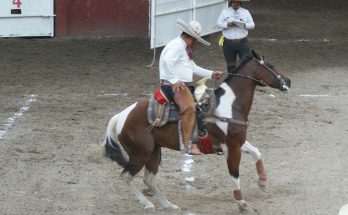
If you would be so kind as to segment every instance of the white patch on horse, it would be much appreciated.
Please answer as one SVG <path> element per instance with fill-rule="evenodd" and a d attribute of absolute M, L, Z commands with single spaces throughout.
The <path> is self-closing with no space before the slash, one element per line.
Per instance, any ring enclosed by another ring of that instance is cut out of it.
<path fill-rule="evenodd" d="M 153 211 L 153 213 L 155 209 L 154 209 L 155 207 L 152 202 L 147 199 L 142 192 L 139 191 L 136 187 L 133 182 L 133 176 L 132 176 L 128 173 L 121 175 L 122 179 L 126 182 L 132 192 L 136 197 L 139 201 L 141 203 L 144 205 L 144 209 L 147 210 Z"/>
<path fill-rule="evenodd" d="M 128 107 L 118 114 L 116 114 L 110 121 L 107 130 L 107 138 L 112 138 L 119 147 L 124 158 L 128 160 L 129 160 L 129 156 L 128 155 L 121 144 L 120 143 L 118 139 L 118 135 L 121 133 L 124 126 L 126 120 L 131 110 L 133 110 L 137 103 L 134 103 L 134 104 Z"/>
<path fill-rule="evenodd" d="M 226 160 L 228 157 L 228 149 L 226 144 L 221 144 L 221 149 L 223 150 Z"/>
<path fill-rule="evenodd" d="M 239 177 L 237 178 L 236 178 L 232 176 L 232 178 L 233 184 L 234 184 L 236 189 L 233 190 L 240 190 L 240 181 Z"/>
<path fill-rule="evenodd" d="M 161 192 L 160 191 L 156 183 L 155 176 L 156 178 L 156 175 L 150 172 L 149 172 L 147 168 L 145 168 L 144 177 L 144 181 L 145 183 L 150 189 L 154 194 L 159 201 L 161 205 L 165 208 L 179 209 L 179 207 L 169 202 L 165 195 Z"/>
<path fill-rule="evenodd" d="M 220 87 L 225 90 L 225 91 L 224 95 L 221 96 L 219 105 L 217 107 L 214 114 L 217 116 L 228 118 L 232 118 L 232 105 L 235 99 L 236 98 L 234 93 L 230 87 L 224 82 L 218 87 Z M 216 124 L 227 136 L 228 127 L 228 123 L 217 120 L 216 123 Z"/>
<path fill-rule="evenodd" d="M 247 141 L 245 141 L 245 142 L 241 148 L 242 151 L 251 155 L 255 160 L 256 161 L 261 159 L 262 158 L 261 155 L 260 151 L 254 146 Z"/>
<path fill-rule="evenodd" d="M 122 131 L 124 125 L 129 113 L 134 109 L 137 103 L 135 103 L 125 109 L 117 115 L 119 115 L 119 116 L 116 127 L 116 134 L 119 135 Z"/>

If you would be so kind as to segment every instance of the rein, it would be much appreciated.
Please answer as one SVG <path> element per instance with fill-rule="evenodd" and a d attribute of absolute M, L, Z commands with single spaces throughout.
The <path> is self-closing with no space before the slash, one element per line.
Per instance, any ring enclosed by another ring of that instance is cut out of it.
<path fill-rule="evenodd" d="M 244 121 L 231 118 L 222 117 L 214 115 L 211 116 L 223 122 L 226 122 L 234 124 L 241 125 L 247 127 L 249 123 L 248 121 Z"/>
<path fill-rule="evenodd" d="M 259 82 L 261 84 L 269 86 L 264 82 L 264 81 L 256 79 L 252 77 L 247 75 L 243 75 L 238 73 L 228 73 L 225 75 L 238 76 L 236 77 L 241 77 L 253 80 L 254 81 Z"/>
<path fill-rule="evenodd" d="M 261 60 L 259 60 L 254 57 L 253 56 L 253 60 L 255 60 L 258 64 L 257 68 L 253 71 L 253 73 L 258 70 L 259 67 L 262 66 L 268 70 L 269 72 L 273 73 L 276 77 L 281 83 L 282 86 L 286 86 L 285 82 L 281 77 L 281 75 L 277 74 L 273 69 L 266 65 L 262 57 L 261 56 Z M 261 84 L 262 85 L 269 86 L 268 84 L 263 81 L 252 77 L 247 75 L 243 75 L 238 73 L 227 73 L 227 75 L 241 77 L 245 78 L 250 79 Z"/>
<path fill-rule="evenodd" d="M 239 125 L 247 127 L 248 125 L 248 121 L 244 121 L 231 118 L 222 117 L 214 115 L 210 115 L 213 117 L 223 122 L 225 122 Z M 258 64 L 257 68 L 253 71 L 253 73 L 258 70 L 258 69 L 260 66 L 264 66 L 267 70 L 271 72 L 275 75 L 276 75 L 277 79 L 281 81 L 282 85 L 284 82 L 281 78 L 281 76 L 274 72 L 271 68 L 264 64 L 262 57 L 261 56 L 261 61 L 260 61 L 254 57 L 253 58 Z M 250 76 L 237 73 L 227 73 L 227 75 L 245 78 L 250 79 L 261 84 L 262 85 L 269 86 L 268 84 L 263 81 Z"/>

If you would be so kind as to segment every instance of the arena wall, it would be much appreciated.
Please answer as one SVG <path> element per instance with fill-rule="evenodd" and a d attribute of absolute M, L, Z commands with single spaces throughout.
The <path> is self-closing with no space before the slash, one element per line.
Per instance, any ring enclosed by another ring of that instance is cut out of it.
<path fill-rule="evenodd" d="M 148 0 L 136 0 L 131 1 L 123 0 L 56 0 L 55 4 L 56 16 L 55 27 L 56 37 L 97 37 L 101 36 L 126 37 L 148 37 L 148 11 L 149 5 Z"/>

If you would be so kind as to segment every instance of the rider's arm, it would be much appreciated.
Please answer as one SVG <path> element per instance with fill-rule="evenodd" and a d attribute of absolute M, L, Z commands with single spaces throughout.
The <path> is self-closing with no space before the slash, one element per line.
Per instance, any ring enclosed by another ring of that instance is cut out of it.
<path fill-rule="evenodd" d="M 195 64 L 195 63 L 192 59 L 191 63 L 193 64 L 194 68 L 193 74 L 194 73 L 196 75 L 203 77 L 207 77 L 211 79 L 212 77 L 213 71 L 206 69 L 203 68 Z"/>

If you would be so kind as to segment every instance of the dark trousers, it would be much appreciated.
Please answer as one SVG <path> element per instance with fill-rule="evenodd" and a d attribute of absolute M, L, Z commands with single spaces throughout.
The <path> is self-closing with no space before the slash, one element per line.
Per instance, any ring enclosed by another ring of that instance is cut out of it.
<path fill-rule="evenodd" d="M 249 55 L 250 51 L 250 45 L 247 38 L 240 40 L 229 40 L 225 38 L 224 40 L 223 47 L 223 51 L 225 59 L 227 65 L 227 69 L 228 73 L 236 73 L 236 69 L 237 55 L 241 61 L 244 57 Z"/>

